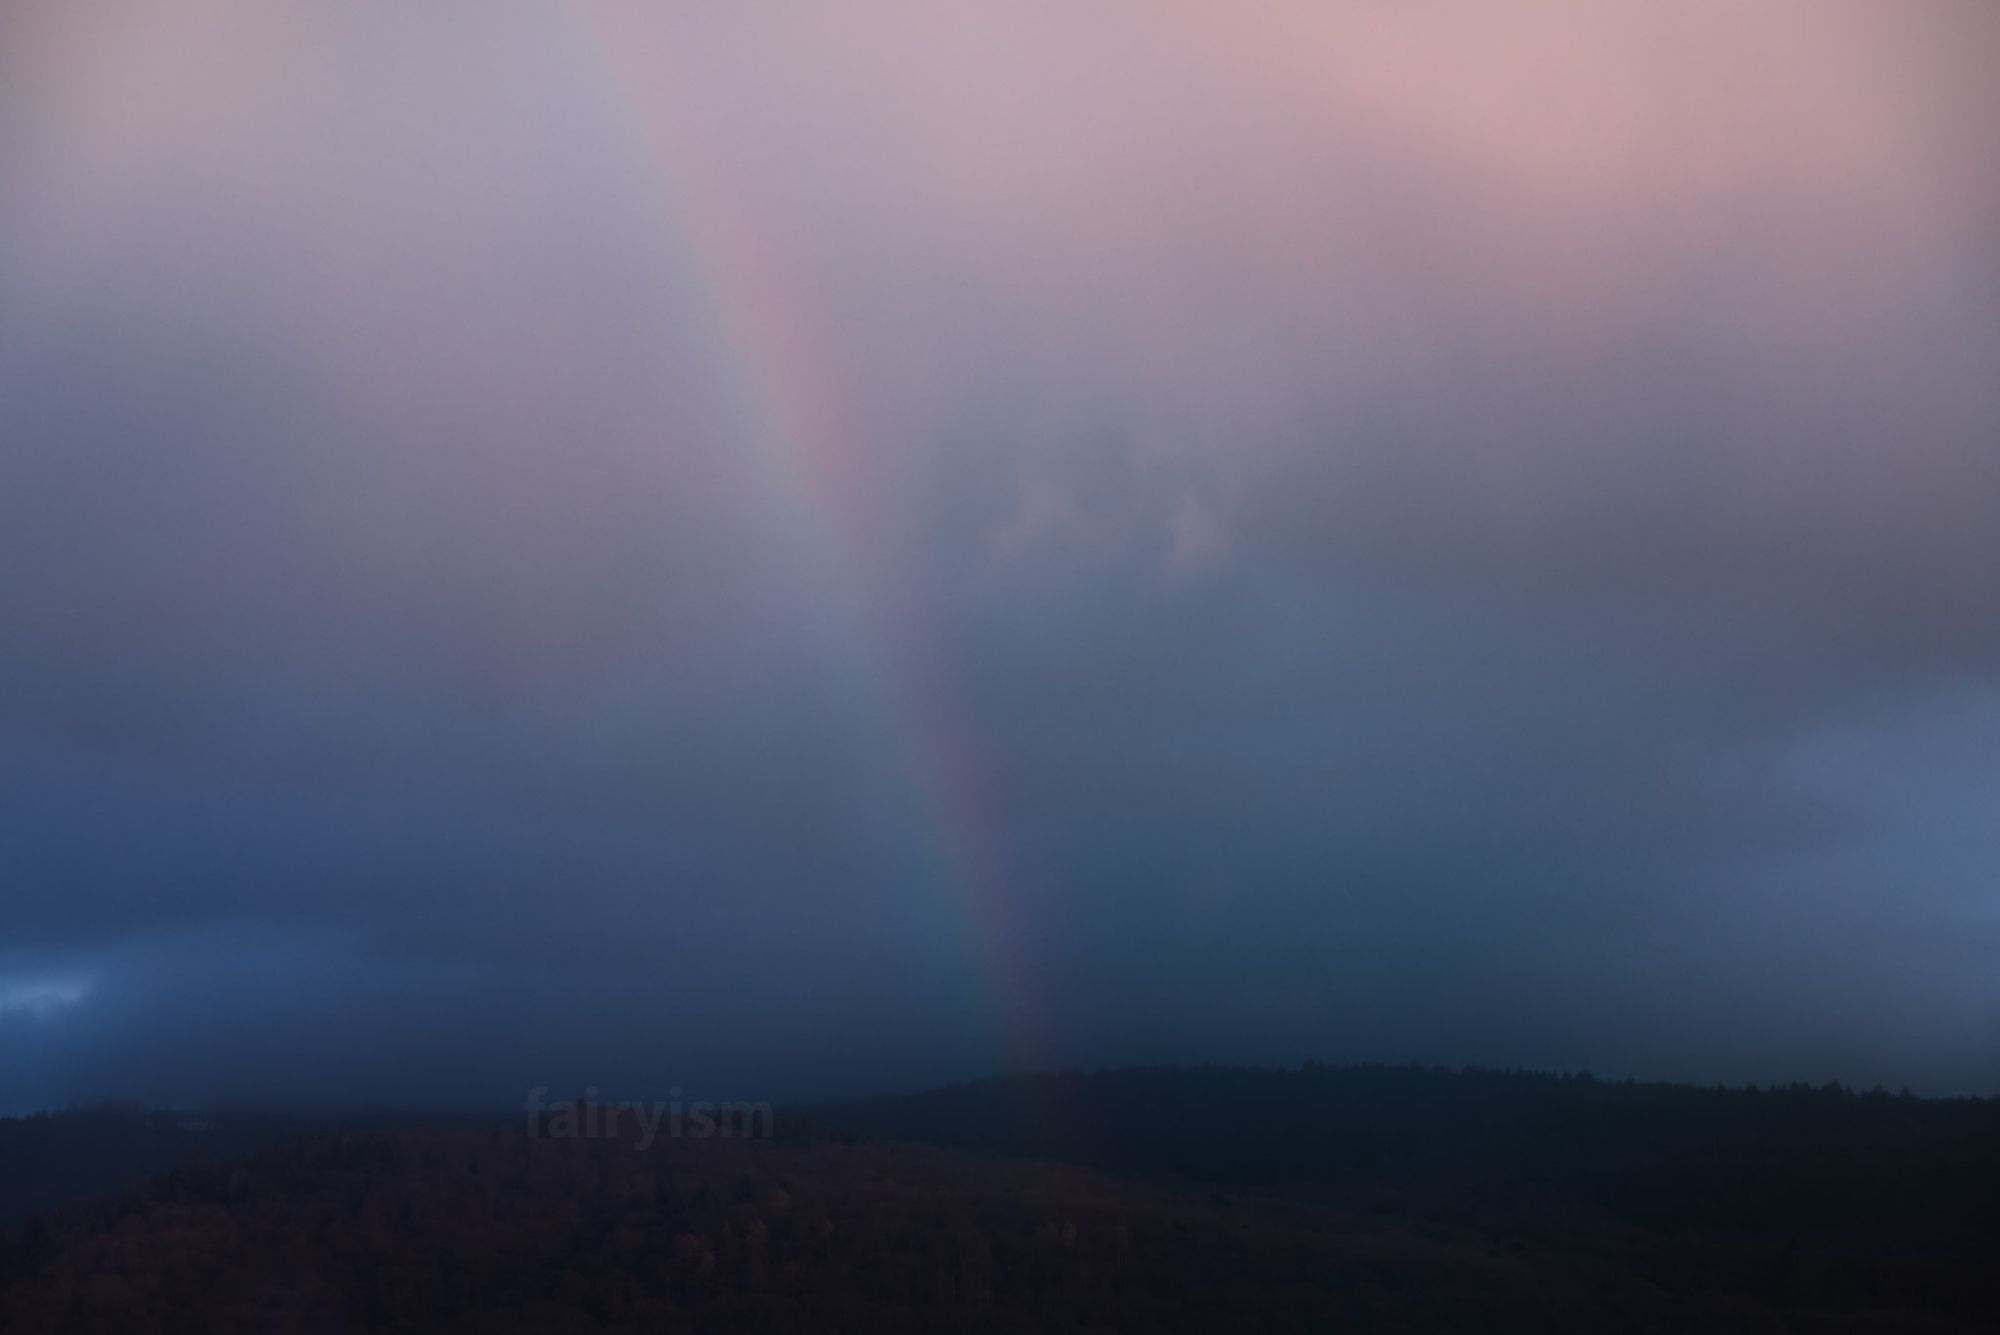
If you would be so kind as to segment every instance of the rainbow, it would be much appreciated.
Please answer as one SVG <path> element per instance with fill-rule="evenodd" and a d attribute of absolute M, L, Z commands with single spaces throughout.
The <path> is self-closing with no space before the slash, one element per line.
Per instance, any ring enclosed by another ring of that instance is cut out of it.
<path fill-rule="evenodd" d="M 972 729 L 946 675 L 923 653 L 917 628 L 884 589 L 880 495 L 860 414 L 823 350 L 820 323 L 757 218 L 752 198 L 674 100 L 676 50 L 661 28 L 631 24 L 632 9 L 604 0 L 579 0 L 566 35 L 641 171 L 659 219 L 667 261 L 698 295 L 697 326 L 717 348 L 730 383 L 723 387 L 742 454 L 782 516 L 781 529 L 797 547 L 795 567 L 818 581 L 810 592 L 816 607 L 833 610 L 862 696 L 898 740 L 910 783 L 913 817 L 924 835 L 937 880 L 955 894 L 963 948 L 981 993 L 996 1057 L 1018 1070 L 1044 1065 L 1048 1050 L 1035 977 L 1022 947 L 1015 880 L 1006 865 L 997 810 Z M 657 22 L 662 11 L 643 6 L 636 11 Z"/>

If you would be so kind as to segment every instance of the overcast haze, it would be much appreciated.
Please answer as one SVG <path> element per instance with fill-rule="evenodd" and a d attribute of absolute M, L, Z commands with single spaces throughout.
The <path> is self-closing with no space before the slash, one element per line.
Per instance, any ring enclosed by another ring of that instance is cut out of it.
<path fill-rule="evenodd" d="M 2000 17 L 1973 0 L 1109 3 L 99 5 L 5 0 L 0 34 L 0 1110 L 96 1097 L 504 1104 L 536 1085 L 790 1098 L 1069 1063 L 1414 1059 L 1726 1081 L 1810 1079 L 2000 1094 L 2000 92 Z"/>

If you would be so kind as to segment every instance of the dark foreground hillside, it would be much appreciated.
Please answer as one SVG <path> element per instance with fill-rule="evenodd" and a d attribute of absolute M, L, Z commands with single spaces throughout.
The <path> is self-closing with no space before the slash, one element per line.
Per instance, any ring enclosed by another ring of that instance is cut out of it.
<path fill-rule="evenodd" d="M 1310 1069 L 1301 1072 L 1143 1071 L 982 1083 L 840 1109 L 763 1139 L 555 1139 L 518 1125 L 354 1130 L 289 1138 L 232 1162 L 202 1161 L 35 1221 L 0 1245 L 0 1332 L 1130 1331 L 1633 1332 L 1968 1332 L 2000 1330 L 2000 1227 L 1993 1106 L 1797 1090 L 1753 1094 L 1474 1073 Z M 985 1147 L 979 1152 L 880 1136 L 888 1130 Z M 825 1115 L 878 1132 L 829 1131 Z"/>
<path fill-rule="evenodd" d="M 1514 1331 L 1891 1332 L 1983 1330 L 2000 1297 L 1979 1267 L 1802 1253 L 1775 1241 L 1748 1247 L 1680 1246 L 1606 1219 L 1553 1228 L 1496 1216 L 1442 1220 L 1245 1199 L 1119 1181 L 1076 1168 L 899 1144 L 821 1139 L 663 1141 L 642 1152 L 629 1142 L 531 1140 L 520 1131 L 430 1130 L 310 1139 L 155 1179 L 120 1198 L 41 1221 L 0 1260 L 0 1328 L 9 1332 L 578 1331 Z"/>
<path fill-rule="evenodd" d="M 24 1221 L 74 1202 L 114 1193 L 149 1175 L 175 1169 L 194 1159 L 229 1159 L 283 1139 L 338 1130 L 379 1129 L 410 1124 L 411 1118 L 385 1115 L 303 1116 L 260 1110 L 224 1110 L 195 1113 L 154 1110 L 133 1104 L 112 1104 L 0 1120 L 0 1234 Z"/>
<path fill-rule="evenodd" d="M 1562 1217 L 1582 1209 L 1673 1235 L 1708 1233 L 1871 1250 L 2000 1258 L 2000 1100 L 1935 1100 L 1807 1085 L 1751 1089 L 1599 1081 L 1586 1076 L 1395 1066 L 1308 1066 L 1299 1069 L 1143 1068 L 994 1079 L 821 1109 L 821 1120 L 850 1131 L 980 1151 L 1059 1159 L 1150 1180 L 1216 1185 L 1294 1199 L 1424 1211 Z"/>

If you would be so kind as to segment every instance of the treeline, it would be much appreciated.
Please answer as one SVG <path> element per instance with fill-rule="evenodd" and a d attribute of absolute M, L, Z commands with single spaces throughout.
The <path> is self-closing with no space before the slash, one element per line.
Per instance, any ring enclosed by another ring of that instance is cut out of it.
<path fill-rule="evenodd" d="M 379 1128 L 411 1121 L 410 1117 L 389 1115 L 311 1116 L 250 1109 L 225 1109 L 195 1112 L 152 1109 L 136 1103 L 110 1103 L 0 1119 L 0 1235 L 19 1228 L 28 1218 L 88 1198 L 113 1193 L 142 1178 L 200 1159 L 220 1160 L 235 1157 L 284 1138 L 343 1129 Z"/>
<path fill-rule="evenodd" d="M 1381 1329 L 1598 1330 L 1598 1316 L 1548 1272 L 1556 1260 L 1492 1262 L 1485 1240 L 1368 1234 L 1318 1213 L 1245 1210 L 1045 1165 L 819 1137 L 661 1142 L 647 1152 L 607 1138 L 553 1141 L 511 1130 L 356 1134 L 276 1145 L 236 1164 L 177 1169 L 109 1200 L 36 1221 L 21 1241 L 0 1245 L 0 1330 L 79 1335 L 369 1330 L 423 1332 L 711 1331 L 716 1332 L 1157 1331 Z"/>
<path fill-rule="evenodd" d="M 824 1123 L 863 1133 L 1011 1154 L 1063 1159 L 1134 1176 L 1217 1184 L 1287 1196 L 1365 1204 L 1603 1210 L 1651 1227 L 1852 1240 L 1867 1245 L 1992 1248 L 2000 1243 L 2000 1100 L 1922 1100 L 1903 1094 L 1806 1085 L 1748 1089 L 1596 1080 L 1590 1076 L 1408 1066 L 1306 1066 L 1296 1069 L 1165 1067 L 996 1079 L 816 1109 Z"/>
<path fill-rule="evenodd" d="M 677 1138 L 529 1136 L 526 1126 L 426 1127 L 284 1138 L 234 1162 L 203 1158 L 90 1203 L 40 1217 L 0 1246 L 0 1331 L 63 1335 L 324 1331 L 1151 1331 L 1272 1330 L 1604 1332 L 1617 1330 L 1963 1332 L 1991 1330 L 2000 1300 L 1993 1231 L 1994 1108 L 1819 1089 L 1722 1092 L 1486 1072 L 1309 1068 L 1301 1071 L 1155 1070 L 989 1082 L 779 1121 L 773 1138 Z M 1043 1158 L 974 1154 L 879 1137 L 889 1123 L 902 1131 L 1107 1164 L 1122 1176 Z"/>

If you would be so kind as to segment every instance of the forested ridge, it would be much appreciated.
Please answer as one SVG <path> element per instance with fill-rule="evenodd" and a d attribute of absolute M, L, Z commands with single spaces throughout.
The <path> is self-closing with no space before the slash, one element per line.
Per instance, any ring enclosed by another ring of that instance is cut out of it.
<path fill-rule="evenodd" d="M 1602 1080 L 1591 1076 L 1401 1065 L 1331 1066 L 1309 1063 L 1300 1068 L 1160 1067 L 1008 1077 L 818 1109 L 823 1120 L 858 1131 L 984 1151 L 1058 1158 L 1146 1178 L 1228 1184 L 1297 1198 L 1457 1203 L 1484 1208 L 1587 1206 L 1663 1229 L 1732 1229 L 1746 1233 L 2000 1251 L 2000 1099 L 1924 1099 L 1833 1084 L 1732 1087 Z"/>
<path fill-rule="evenodd" d="M 2000 1328 L 1993 1105 L 1812 1089 L 1717 1091 L 1502 1073 L 1369 1068 L 1258 1071 L 1186 1068 L 998 1080 L 784 1116 L 772 1138 L 549 1137 L 520 1121 L 289 1133 L 245 1156 L 196 1160 L 35 1219 L 0 1243 L 0 1329 L 10 1332 L 565 1331 L 1431 1331 L 1974 1332 Z"/>

